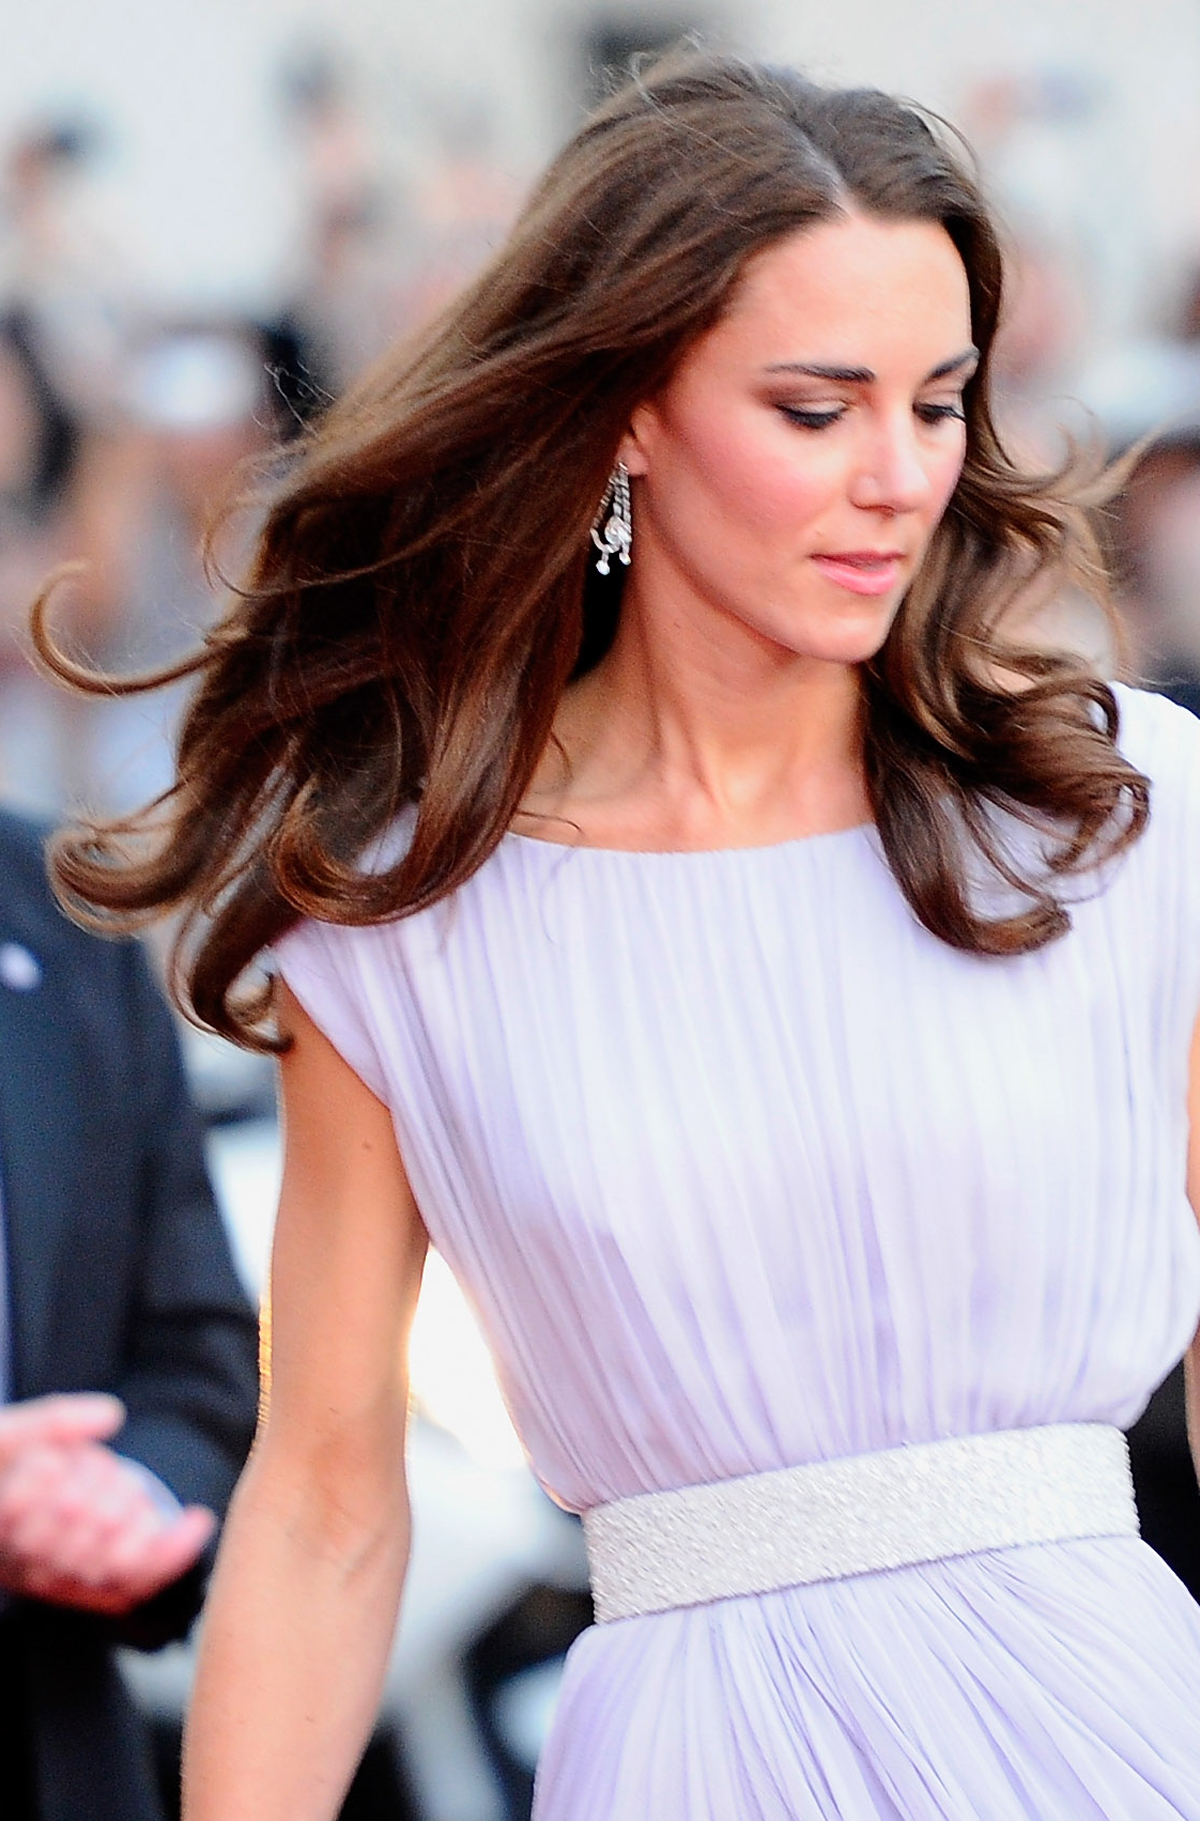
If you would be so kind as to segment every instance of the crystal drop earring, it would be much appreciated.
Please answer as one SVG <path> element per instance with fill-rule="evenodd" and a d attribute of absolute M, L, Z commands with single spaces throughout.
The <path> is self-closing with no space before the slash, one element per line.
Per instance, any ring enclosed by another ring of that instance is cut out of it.
<path fill-rule="evenodd" d="M 604 576 L 610 574 L 610 559 L 615 554 L 623 565 L 628 566 L 631 559 L 632 535 L 631 502 L 628 471 L 624 463 L 618 460 L 609 479 L 598 510 L 591 526 L 591 539 L 601 554 L 596 563 L 597 571 Z"/>

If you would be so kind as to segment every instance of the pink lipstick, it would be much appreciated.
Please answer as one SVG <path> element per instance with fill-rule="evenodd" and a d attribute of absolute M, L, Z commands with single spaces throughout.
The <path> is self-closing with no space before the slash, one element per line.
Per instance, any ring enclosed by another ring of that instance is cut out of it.
<path fill-rule="evenodd" d="M 894 551 L 870 551 L 864 550 L 815 555 L 812 559 L 821 572 L 832 582 L 854 593 L 866 596 L 880 596 L 892 589 L 899 580 L 904 559 L 902 553 Z"/>

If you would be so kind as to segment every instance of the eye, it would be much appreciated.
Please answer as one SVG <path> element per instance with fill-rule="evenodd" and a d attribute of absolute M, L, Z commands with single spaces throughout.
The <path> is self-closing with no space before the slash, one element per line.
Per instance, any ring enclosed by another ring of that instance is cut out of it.
<path fill-rule="evenodd" d="M 827 428 L 840 421 L 845 413 L 845 407 L 821 409 L 804 408 L 782 405 L 778 408 L 789 421 L 805 429 L 817 431 Z"/>
<path fill-rule="evenodd" d="M 949 421 L 965 422 L 965 413 L 960 404 L 923 403 L 915 405 L 915 413 L 925 424 L 934 425 Z"/>

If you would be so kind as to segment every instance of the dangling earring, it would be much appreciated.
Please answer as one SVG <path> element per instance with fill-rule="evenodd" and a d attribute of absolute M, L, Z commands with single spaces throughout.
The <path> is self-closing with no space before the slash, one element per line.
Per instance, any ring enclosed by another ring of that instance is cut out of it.
<path fill-rule="evenodd" d="M 602 575 L 610 574 L 610 558 L 615 554 L 623 565 L 628 566 L 631 560 L 632 532 L 631 502 L 628 471 L 623 461 L 618 460 L 610 477 L 591 528 L 591 540 L 601 553 L 596 563 L 597 571 Z"/>

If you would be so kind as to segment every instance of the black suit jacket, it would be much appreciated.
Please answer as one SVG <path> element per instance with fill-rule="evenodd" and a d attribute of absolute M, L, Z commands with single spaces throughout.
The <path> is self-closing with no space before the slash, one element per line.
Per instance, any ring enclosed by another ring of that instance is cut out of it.
<path fill-rule="evenodd" d="M 30 985 L 0 957 L 0 1143 L 14 1398 L 85 1389 L 111 1390 L 125 1401 L 129 1418 L 113 1445 L 157 1474 L 184 1503 L 199 1502 L 223 1513 L 250 1442 L 256 1407 L 256 1324 L 236 1275 L 204 1166 L 200 1129 L 185 1087 L 174 1026 L 138 944 L 85 934 L 62 915 L 46 884 L 40 835 L 16 818 L 0 812 L 0 940 L 34 956 L 41 976 Z M 42 1821 L 157 1821 L 158 1807 L 141 1727 L 113 1664 L 113 1645 L 124 1640 L 152 1647 L 186 1632 L 202 1594 L 200 1569 L 119 1624 L 26 1601 L 3 1620 L 4 1648 L 17 1656 L 28 1699 Z"/>

